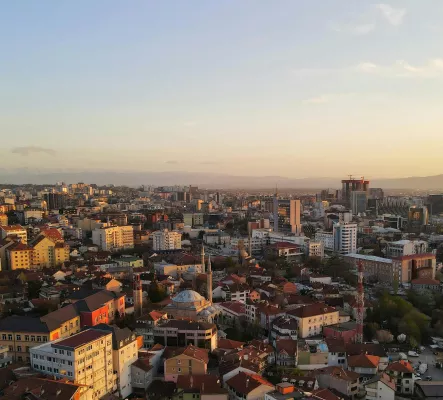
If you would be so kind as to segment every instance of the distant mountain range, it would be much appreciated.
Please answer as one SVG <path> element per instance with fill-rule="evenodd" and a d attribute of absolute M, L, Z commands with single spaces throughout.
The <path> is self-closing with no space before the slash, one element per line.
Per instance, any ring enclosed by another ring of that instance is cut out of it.
<path fill-rule="evenodd" d="M 171 172 L 125 172 L 103 171 L 42 171 L 26 169 L 20 169 L 12 170 L 0 169 L 0 183 L 19 184 L 29 183 L 36 184 L 53 184 L 58 181 L 63 181 L 68 183 L 79 182 L 135 186 L 143 184 L 148 185 L 187 185 L 191 184 L 209 188 L 247 188 L 268 189 L 276 186 L 289 189 L 312 189 L 341 188 L 341 178 L 308 178 L 298 179 L 279 176 L 239 176 L 198 172 L 185 172 L 181 171 Z M 414 189 L 425 190 L 430 189 L 434 190 L 443 189 L 443 174 L 433 176 L 401 178 L 379 179 L 372 179 L 369 187 L 379 187 L 385 189 Z"/>

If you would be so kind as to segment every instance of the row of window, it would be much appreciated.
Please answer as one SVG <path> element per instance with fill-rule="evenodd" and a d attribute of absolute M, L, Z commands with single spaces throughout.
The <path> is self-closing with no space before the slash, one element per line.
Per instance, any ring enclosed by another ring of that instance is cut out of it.
<path fill-rule="evenodd" d="M 40 342 L 47 342 L 47 337 L 45 336 L 25 335 L 24 336 L 24 341 L 28 341 L 35 342 L 35 341 Z M 13 334 L 2 334 L 2 340 L 6 340 L 11 341 L 13 340 Z M 22 336 L 21 334 L 17 334 L 16 337 L 16 341 L 22 341 Z"/>

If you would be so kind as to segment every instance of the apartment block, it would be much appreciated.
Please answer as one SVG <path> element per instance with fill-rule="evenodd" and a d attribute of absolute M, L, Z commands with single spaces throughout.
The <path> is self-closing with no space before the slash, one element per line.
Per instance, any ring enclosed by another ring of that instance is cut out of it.
<path fill-rule="evenodd" d="M 62 339 L 31 348 L 31 365 L 34 370 L 42 374 L 55 377 L 61 379 L 66 379 L 74 383 L 89 386 L 92 390 L 92 398 L 100 398 L 107 394 L 117 390 L 118 376 L 117 371 L 114 372 L 112 333 L 100 330 L 89 329 L 72 336 L 66 339 Z"/>
<path fill-rule="evenodd" d="M 1 239 L 4 239 L 9 236 L 16 236 L 22 243 L 27 244 L 27 232 L 25 228 L 24 228 L 20 225 L 13 225 L 5 226 L 1 225 L 0 228 Z"/>
<path fill-rule="evenodd" d="M 109 226 L 111 227 L 97 228 L 92 231 L 92 239 L 93 243 L 99 246 L 102 250 L 107 251 L 116 251 L 124 249 L 133 248 L 134 244 L 133 226 Z"/>
<path fill-rule="evenodd" d="M 155 251 L 181 249 L 181 234 L 178 232 L 168 231 L 166 228 L 165 230 L 153 232 L 151 236 L 152 236 L 153 240 L 153 250 Z"/>

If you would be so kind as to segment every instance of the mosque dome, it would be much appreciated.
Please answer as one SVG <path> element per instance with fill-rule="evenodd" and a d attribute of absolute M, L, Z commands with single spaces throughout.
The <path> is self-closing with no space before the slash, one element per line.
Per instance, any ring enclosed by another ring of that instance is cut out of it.
<path fill-rule="evenodd" d="M 187 303 L 200 302 L 205 300 L 200 294 L 195 291 L 191 290 L 184 290 L 176 295 L 172 300 L 173 302 L 178 303 Z"/>

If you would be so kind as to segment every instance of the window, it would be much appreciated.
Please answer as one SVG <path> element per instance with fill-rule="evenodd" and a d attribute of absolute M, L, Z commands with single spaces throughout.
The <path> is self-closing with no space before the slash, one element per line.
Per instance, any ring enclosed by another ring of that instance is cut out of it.
<path fill-rule="evenodd" d="M 67 356 L 71 356 L 71 352 L 69 351 L 67 351 Z"/>
<path fill-rule="evenodd" d="M 12 334 L 8 334 L 8 340 L 11 341 L 13 340 L 13 338 Z"/>
<path fill-rule="evenodd" d="M 41 342 L 41 336 L 37 336 L 37 342 Z"/>
<path fill-rule="evenodd" d="M 21 341 L 21 335 L 17 334 L 16 336 L 16 340 L 19 341 Z"/>
<path fill-rule="evenodd" d="M 7 335 L 6 334 L 2 334 L 2 340 L 7 340 Z"/>
<path fill-rule="evenodd" d="M 35 342 L 35 336 L 33 335 L 31 335 L 31 341 L 34 342 Z"/>
<path fill-rule="evenodd" d="M 29 341 L 29 335 L 25 335 L 25 341 Z"/>
<path fill-rule="evenodd" d="M 22 346 L 17 346 L 17 352 L 21 352 L 22 350 Z"/>

